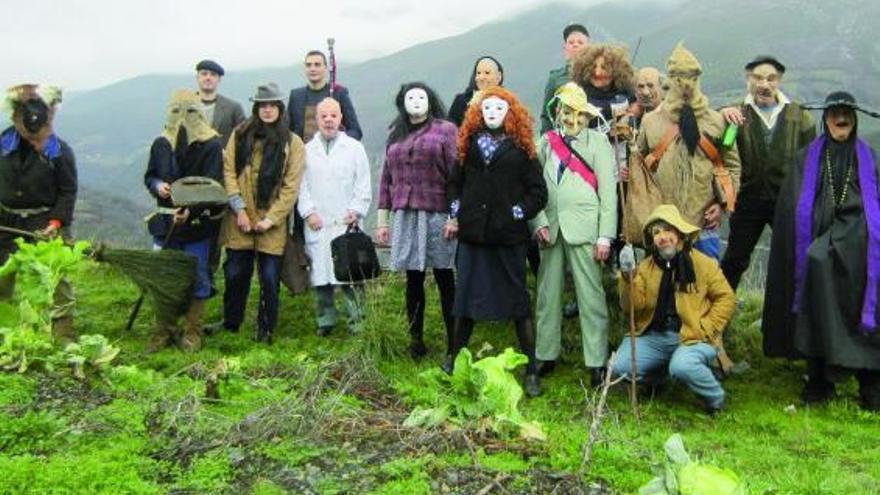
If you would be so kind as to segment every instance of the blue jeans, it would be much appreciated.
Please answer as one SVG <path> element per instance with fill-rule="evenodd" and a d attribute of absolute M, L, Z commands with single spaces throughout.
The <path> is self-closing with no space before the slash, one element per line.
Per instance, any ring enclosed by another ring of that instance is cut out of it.
<path fill-rule="evenodd" d="M 208 261 L 211 243 L 211 239 L 205 239 L 198 241 L 186 243 L 172 240 L 165 246 L 163 246 L 164 239 L 160 238 L 154 237 L 154 249 L 169 249 L 182 251 L 196 258 L 197 264 L 196 278 L 193 289 L 193 299 L 206 299 L 212 296 L 212 284 L 211 275 L 208 266 Z"/>
<path fill-rule="evenodd" d="M 710 363 L 717 357 L 717 351 L 713 346 L 703 343 L 687 345 L 681 344 L 678 332 L 671 331 L 659 332 L 652 331 L 636 337 L 636 351 L 637 381 L 644 381 L 646 377 L 656 374 L 668 366 L 668 373 L 675 380 L 683 382 L 711 407 L 717 407 L 723 402 L 725 393 L 723 389 L 710 368 Z M 632 369 L 631 346 L 629 337 L 625 337 L 618 349 L 612 368 L 613 376 L 630 376 Z"/>
<path fill-rule="evenodd" d="M 247 250 L 226 249 L 227 258 L 224 267 L 224 272 L 226 284 L 224 296 L 224 327 L 231 330 L 238 330 L 243 320 L 256 258 L 258 268 L 258 275 L 260 286 L 260 292 L 257 322 L 257 328 L 263 333 L 271 333 L 275 328 L 277 321 L 279 302 L 281 256 Z"/>

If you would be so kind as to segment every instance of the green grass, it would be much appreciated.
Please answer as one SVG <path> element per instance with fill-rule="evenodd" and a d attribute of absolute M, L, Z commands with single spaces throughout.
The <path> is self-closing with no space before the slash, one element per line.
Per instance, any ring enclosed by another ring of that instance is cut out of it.
<path fill-rule="evenodd" d="M 190 356 L 172 349 L 149 356 L 142 351 L 151 326 L 151 307 L 145 306 L 131 333 L 122 329 L 138 291 L 116 273 L 90 264 L 74 280 L 78 298 L 76 325 L 83 333 L 103 333 L 122 349 L 114 370 L 83 385 L 70 379 L 62 369 L 51 374 L 0 375 L 0 494 L 305 493 L 428 494 L 458 489 L 465 493 L 476 492 L 498 474 L 509 493 L 551 492 L 553 476 L 576 477 L 591 419 L 583 385 L 589 378 L 579 362 L 579 339 L 575 320 L 565 321 L 564 360 L 544 383 L 544 396 L 521 403 L 525 417 L 541 422 L 549 441 L 540 445 L 501 440 L 472 431 L 473 449 L 449 441 L 456 432 L 403 433 L 397 426 L 415 404 L 430 402 L 432 393 L 417 376 L 440 363 L 446 342 L 434 287 L 428 279 L 426 333 L 431 355 L 416 364 L 407 355 L 402 280 L 389 275 L 371 289 L 366 336 L 348 337 L 342 324 L 328 339 L 315 336 L 312 296 L 283 296 L 276 342 L 272 347 L 253 343 L 256 300 L 250 301 L 246 323 L 239 334 L 224 333 L 207 338 L 205 350 Z M 798 402 L 802 365 L 764 359 L 760 352 L 760 296 L 745 295 L 746 305 L 738 312 L 726 345 L 736 360 L 748 359 L 752 369 L 725 382 L 729 408 L 718 418 L 705 417 L 691 392 L 676 384 L 655 398 L 641 397 L 642 418 L 633 418 L 625 390 L 610 392 L 607 414 L 585 479 L 619 493 L 635 493 L 663 461 L 662 444 L 671 433 L 681 433 L 692 456 L 736 471 L 755 494 L 880 494 L 880 417 L 859 410 L 854 381 L 841 388 L 840 397 L 825 407 L 805 408 Z M 494 353 L 516 344 L 512 326 L 503 324 L 478 324 L 470 348 L 475 351 L 488 344 Z M 239 368 L 220 381 L 220 401 L 204 400 L 206 377 L 222 357 L 238 359 Z M 219 297 L 210 303 L 208 321 L 220 318 Z"/>

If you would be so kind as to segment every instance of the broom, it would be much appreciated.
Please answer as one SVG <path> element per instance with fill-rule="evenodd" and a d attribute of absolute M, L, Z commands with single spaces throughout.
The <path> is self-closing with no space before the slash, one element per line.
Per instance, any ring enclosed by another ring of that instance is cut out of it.
<path fill-rule="evenodd" d="M 114 248 L 99 242 L 96 247 L 87 250 L 85 254 L 96 262 L 105 263 L 117 269 L 126 276 L 148 296 L 153 300 L 157 312 L 165 313 L 178 317 L 184 314 L 188 308 L 191 300 L 191 293 L 195 280 L 197 263 L 195 258 L 182 251 Z M 47 237 L 37 232 L 32 232 L 4 226 L 0 226 L 1 231 L 37 240 L 45 240 Z"/>

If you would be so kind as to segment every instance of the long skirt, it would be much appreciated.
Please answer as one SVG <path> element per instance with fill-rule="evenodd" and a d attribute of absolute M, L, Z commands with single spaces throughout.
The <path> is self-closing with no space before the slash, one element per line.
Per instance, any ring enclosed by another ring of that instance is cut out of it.
<path fill-rule="evenodd" d="M 529 296 L 526 284 L 526 256 L 528 247 L 527 243 L 510 246 L 485 246 L 459 241 L 456 261 L 457 273 L 456 294 L 453 315 L 478 320 L 516 320 L 530 317 Z"/>

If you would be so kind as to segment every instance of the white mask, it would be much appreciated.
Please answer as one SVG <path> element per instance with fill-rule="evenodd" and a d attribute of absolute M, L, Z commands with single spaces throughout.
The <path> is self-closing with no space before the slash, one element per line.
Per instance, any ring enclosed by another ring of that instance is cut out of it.
<path fill-rule="evenodd" d="M 428 96 L 425 90 L 421 88 L 412 88 L 405 93 L 404 98 L 404 107 L 407 113 L 408 114 L 413 117 L 421 117 L 427 115 L 429 108 Z"/>
<path fill-rule="evenodd" d="M 498 97 L 493 96 L 483 100 L 481 104 L 482 113 L 485 124 L 490 129 L 497 129 L 501 127 L 508 112 L 509 108 L 508 102 Z"/>

